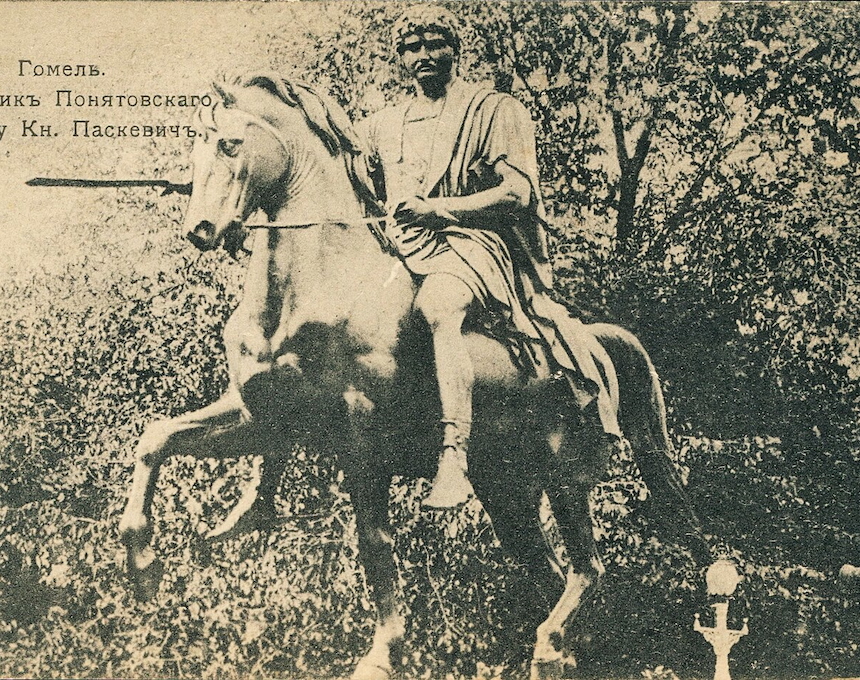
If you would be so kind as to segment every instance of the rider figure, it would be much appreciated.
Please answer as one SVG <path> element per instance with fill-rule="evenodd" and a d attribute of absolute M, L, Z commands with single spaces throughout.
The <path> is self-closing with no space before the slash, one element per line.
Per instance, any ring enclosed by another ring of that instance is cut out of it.
<path fill-rule="evenodd" d="M 581 408 L 591 404 L 584 422 L 598 432 L 621 436 L 597 364 L 605 359 L 601 348 L 563 306 L 551 300 L 552 279 L 538 182 L 534 132 L 529 113 L 517 99 L 485 85 L 470 84 L 457 77 L 460 42 L 455 16 L 438 6 L 422 3 L 407 10 L 394 25 L 393 38 L 402 66 L 414 82 L 415 94 L 404 104 L 382 110 L 365 121 L 371 176 L 397 222 L 388 223 L 387 233 L 410 272 L 422 281 L 414 302 L 432 330 L 442 415 L 443 437 L 438 470 L 424 505 L 449 508 L 465 501 L 473 491 L 467 477 L 467 448 L 471 430 L 473 369 L 462 330 L 467 311 L 476 302 L 502 321 L 522 367 L 530 368 L 530 343 L 540 344 L 566 376 Z"/>

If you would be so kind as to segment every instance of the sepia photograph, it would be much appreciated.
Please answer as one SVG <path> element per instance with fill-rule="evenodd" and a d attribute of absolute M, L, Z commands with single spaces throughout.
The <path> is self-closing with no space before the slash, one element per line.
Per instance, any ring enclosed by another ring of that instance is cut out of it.
<path fill-rule="evenodd" d="M 860 7 L 850 2 L 431 0 L 3 1 L 0 11 L 0 678 L 243 680 L 841 680 L 860 678 Z"/>

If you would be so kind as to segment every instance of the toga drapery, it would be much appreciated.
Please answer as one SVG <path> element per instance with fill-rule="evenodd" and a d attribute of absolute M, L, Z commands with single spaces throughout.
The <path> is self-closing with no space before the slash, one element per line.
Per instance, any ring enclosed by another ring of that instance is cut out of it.
<path fill-rule="evenodd" d="M 526 108 L 515 98 L 490 87 L 454 79 L 439 113 L 431 119 L 412 119 L 408 103 L 385 109 L 371 116 L 362 127 L 369 147 L 368 169 L 382 198 L 390 201 L 411 196 L 452 197 L 474 194 L 499 184 L 494 167 L 501 160 L 528 179 L 531 186 L 530 206 L 519 214 L 488 212 L 486 224 L 463 226 L 453 223 L 441 230 L 389 224 L 386 231 L 409 271 L 418 276 L 445 271 L 463 280 L 490 314 L 483 317 L 486 330 L 505 342 L 522 369 L 536 375 L 550 371 L 534 348 L 540 345 L 564 373 L 580 406 L 596 398 L 603 429 L 610 434 L 621 435 L 617 421 L 617 379 L 607 353 L 583 324 L 550 296 L 553 280 L 545 228 L 545 214 L 540 192 L 533 124 Z"/>

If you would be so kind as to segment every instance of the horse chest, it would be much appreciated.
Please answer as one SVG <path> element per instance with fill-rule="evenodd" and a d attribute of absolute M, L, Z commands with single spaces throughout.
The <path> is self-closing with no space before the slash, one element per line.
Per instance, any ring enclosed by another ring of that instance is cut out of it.
<path fill-rule="evenodd" d="M 411 279 L 398 260 L 390 258 L 364 258 L 358 252 L 346 261 L 344 257 L 302 258 L 286 283 L 286 292 L 278 330 L 274 338 L 275 345 L 294 337 L 305 324 L 319 324 L 331 327 L 342 327 L 357 346 L 364 347 L 370 352 L 390 352 L 395 345 L 400 321 L 411 307 L 413 292 Z"/>

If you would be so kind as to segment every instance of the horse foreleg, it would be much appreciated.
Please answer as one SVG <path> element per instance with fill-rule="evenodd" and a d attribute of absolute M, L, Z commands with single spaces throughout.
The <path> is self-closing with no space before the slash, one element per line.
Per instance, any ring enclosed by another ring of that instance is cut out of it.
<path fill-rule="evenodd" d="M 206 540 L 219 541 L 256 529 L 266 530 L 276 522 L 277 513 L 274 503 L 274 498 L 283 468 L 279 463 L 274 466 L 267 464 L 272 462 L 281 463 L 278 461 L 260 458 L 253 465 L 251 480 L 242 491 L 242 495 L 224 520 L 206 534 Z"/>
<path fill-rule="evenodd" d="M 224 430 L 242 428 L 244 423 L 241 397 L 231 390 L 214 403 L 202 409 L 171 419 L 155 421 L 146 427 L 136 447 L 132 487 L 119 526 L 119 532 L 127 553 L 127 568 L 135 586 L 136 594 L 139 599 L 149 599 L 157 589 L 161 567 L 149 545 L 152 535 L 152 523 L 151 508 L 159 467 L 167 457 L 185 453 L 196 455 L 210 453 L 213 447 L 199 447 L 207 436 L 220 428 Z"/>
<path fill-rule="evenodd" d="M 352 675 L 352 680 L 384 680 L 392 675 L 394 666 L 398 663 L 405 630 L 405 620 L 400 611 L 397 588 L 398 576 L 393 555 L 393 539 L 389 531 L 378 522 L 379 508 L 369 506 L 370 498 L 354 492 L 353 497 L 358 523 L 359 554 L 377 611 L 375 631 L 370 649 L 359 661 Z M 385 513 L 385 524 L 387 524 L 387 496 L 386 492 Z"/>
<path fill-rule="evenodd" d="M 349 414 L 349 437 L 348 446 L 352 449 L 345 459 L 345 471 L 353 506 L 356 514 L 359 555 L 376 609 L 376 625 L 370 650 L 358 661 L 351 680 L 385 680 L 392 675 L 394 666 L 398 663 L 405 630 L 405 620 L 401 613 L 398 585 L 398 573 L 394 558 L 394 543 L 389 524 L 388 503 L 391 473 L 378 463 L 377 453 L 367 435 L 369 418 L 375 405 L 362 392 L 350 387 L 344 394 Z"/>

